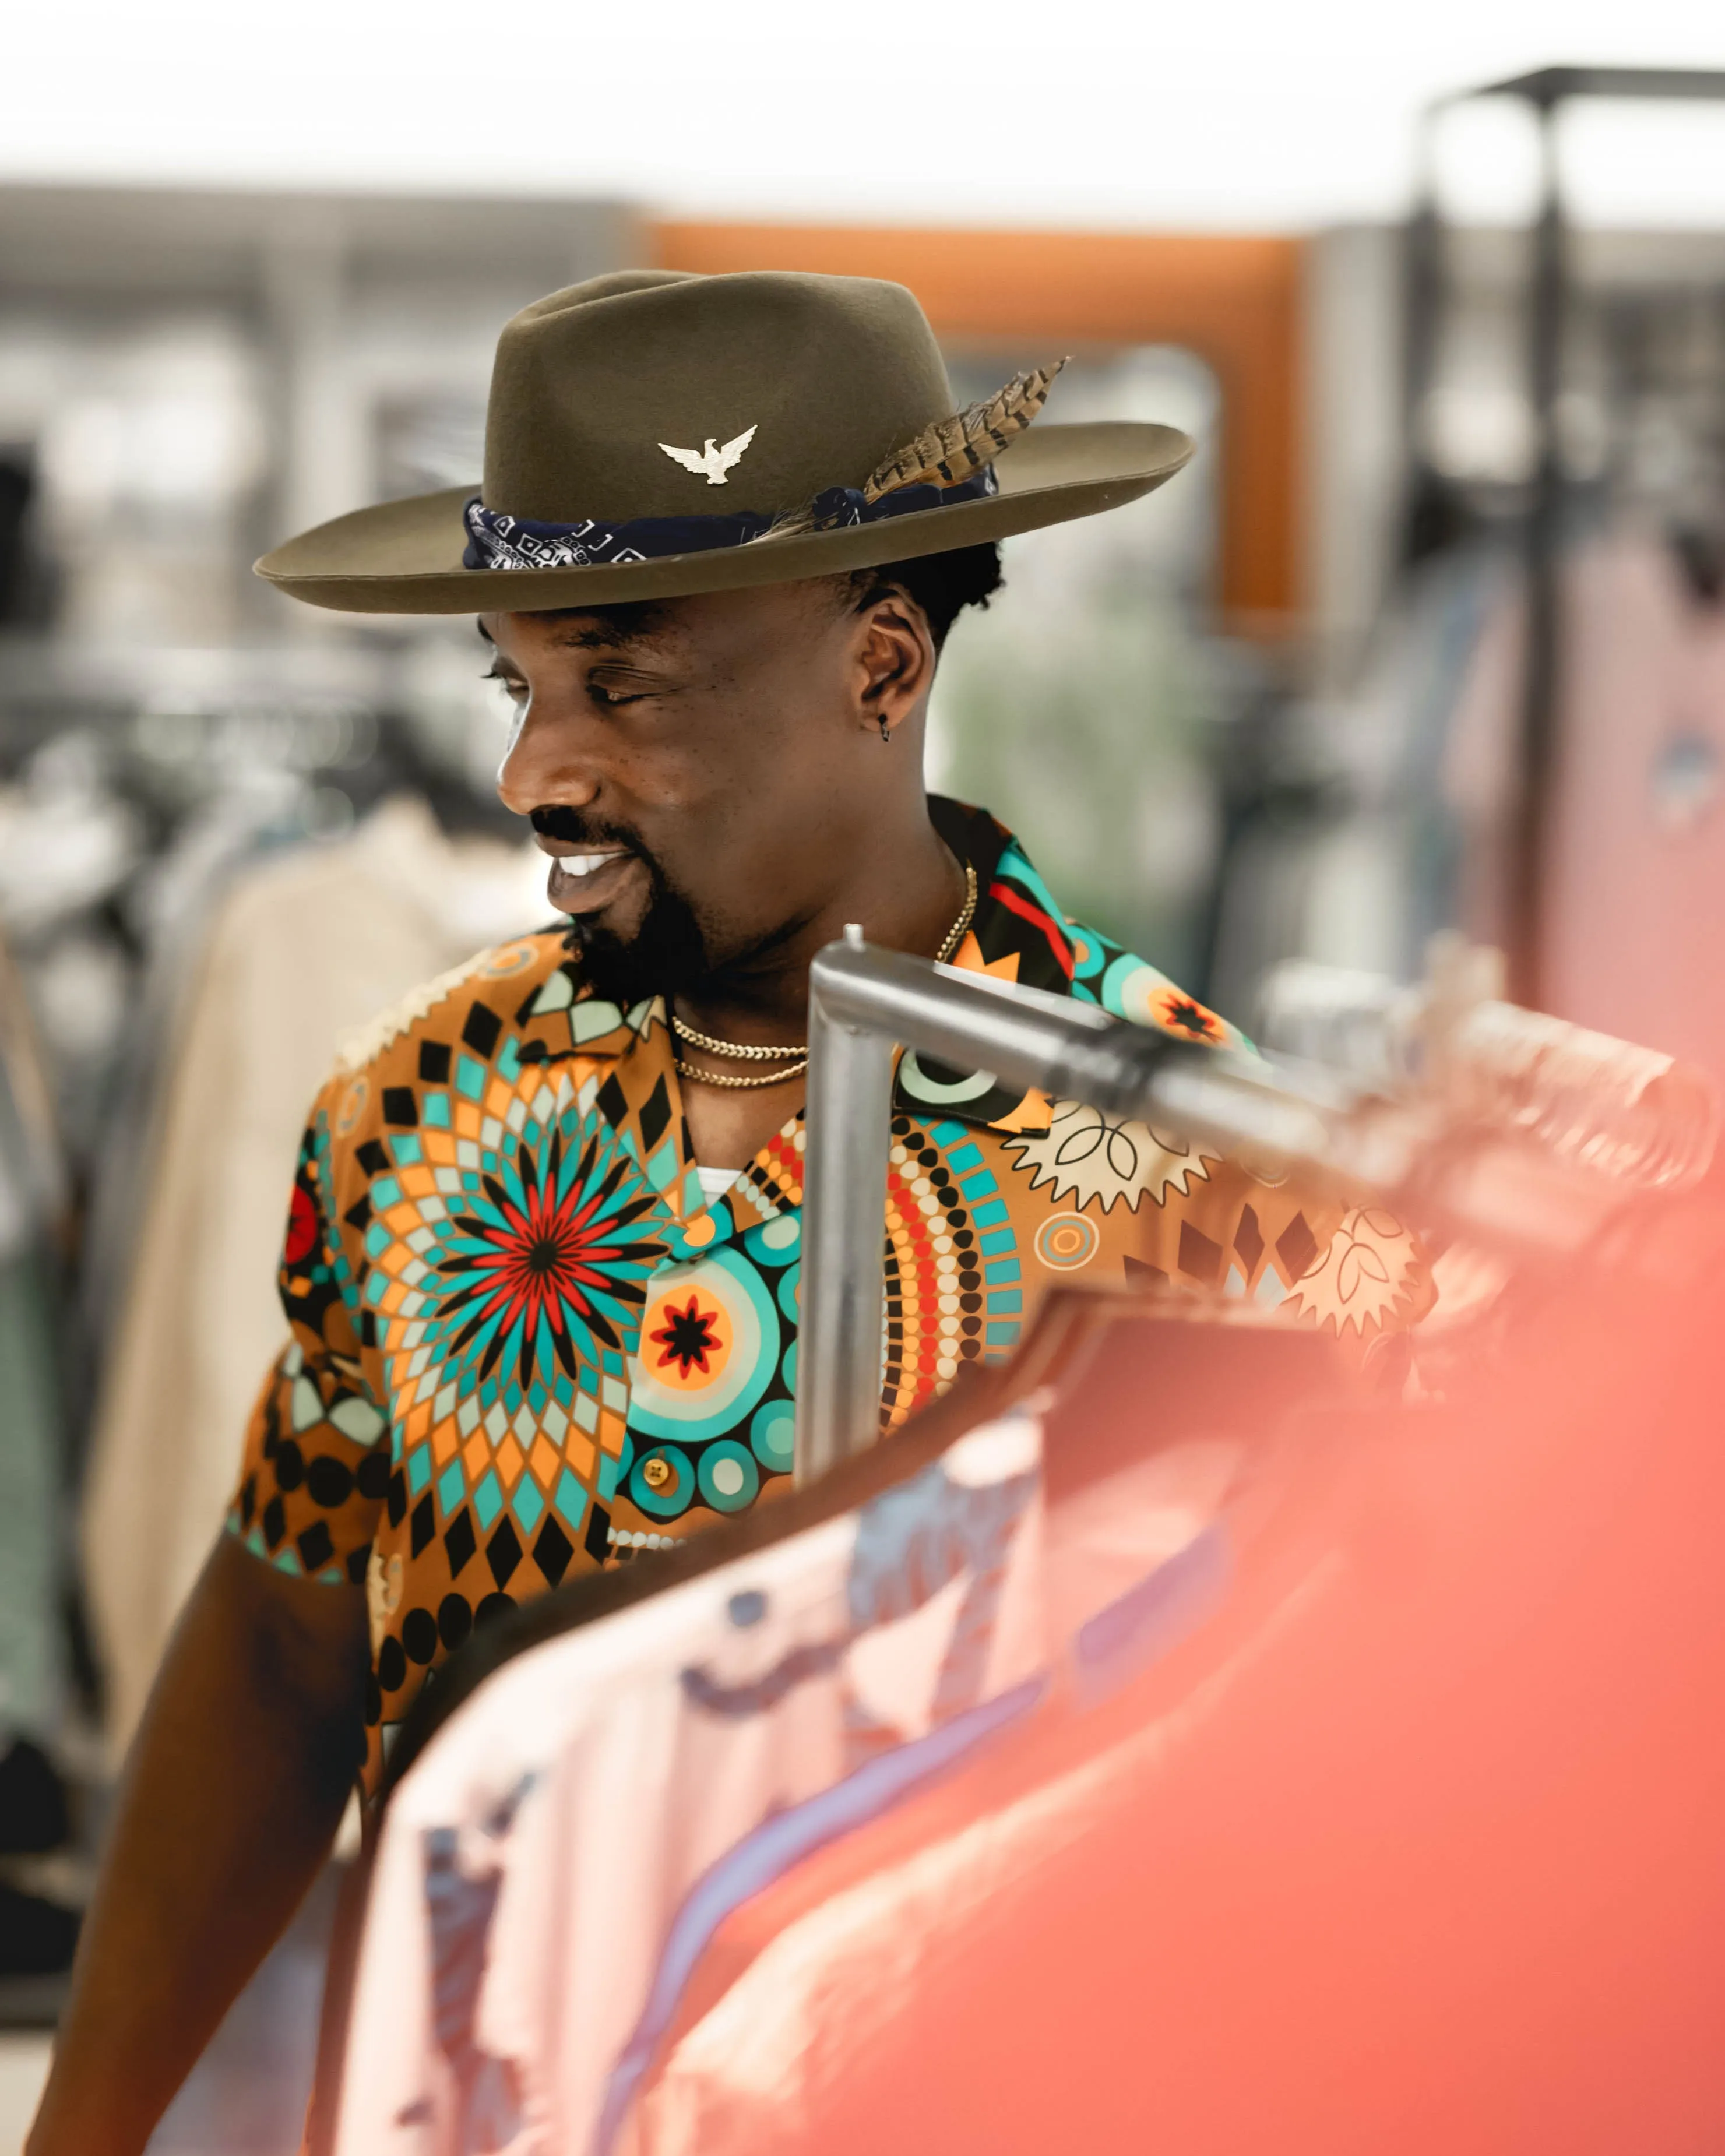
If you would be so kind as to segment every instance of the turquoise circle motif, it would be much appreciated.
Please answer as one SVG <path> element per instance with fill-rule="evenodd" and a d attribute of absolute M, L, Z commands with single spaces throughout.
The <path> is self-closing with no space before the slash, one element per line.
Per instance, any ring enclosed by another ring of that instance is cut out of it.
<path fill-rule="evenodd" d="M 756 1458 L 772 1473 L 788 1472 L 793 1464 L 794 1407 L 789 1401 L 774 1400 L 757 1409 L 750 1428 L 750 1443 Z"/>
<path fill-rule="evenodd" d="M 696 1493 L 696 1472 L 687 1455 L 675 1445 L 657 1445 L 644 1454 L 630 1471 L 628 1485 L 629 1497 L 644 1512 L 655 1518 L 670 1519 L 685 1512 Z M 659 1479 L 658 1468 L 668 1471 L 664 1479 Z"/>
<path fill-rule="evenodd" d="M 1163 976 L 1142 959 L 1127 953 L 1114 959 L 1104 975 L 1101 993 L 1104 1007 L 1113 1014 L 1140 1023 L 1147 1022 L 1148 995 L 1168 984 Z"/>
<path fill-rule="evenodd" d="M 1079 979 L 1088 979 L 1103 971 L 1105 948 L 1100 938 L 1092 932 L 1074 926 L 1069 931 L 1075 963 L 1075 977 Z"/>
<path fill-rule="evenodd" d="M 800 1216 L 794 1212 L 788 1211 L 750 1229 L 742 1239 L 744 1249 L 752 1255 L 770 1264 L 783 1264 L 800 1244 Z"/>
<path fill-rule="evenodd" d="M 800 1281 L 800 1262 L 790 1265 L 781 1277 L 778 1285 L 777 1297 L 780 1309 L 786 1319 L 794 1326 L 798 1321 L 798 1296 Z"/>
<path fill-rule="evenodd" d="M 744 1510 L 759 1492 L 760 1476 L 755 1459 L 746 1447 L 732 1440 L 722 1440 L 708 1445 L 701 1455 L 697 1470 L 701 1497 L 716 1512 L 727 1512 Z"/>
<path fill-rule="evenodd" d="M 660 1272 L 651 1283 L 642 1317 L 639 1345 L 634 1362 L 628 1424 L 639 1438 L 680 1440 L 693 1445 L 726 1436 L 746 1421 L 772 1381 L 782 1337 L 781 1322 L 769 1287 L 742 1247 L 735 1245 L 706 1255 L 695 1265 Z M 673 1359 L 678 1342 L 685 1338 L 704 1356 L 710 1344 L 715 1358 L 709 1380 L 705 1361 L 684 1365 L 681 1386 L 672 1381 L 680 1373 Z M 702 1328 L 698 1313 L 717 1309 L 726 1321 L 715 1332 Z M 670 1322 L 671 1311 L 691 1312 L 684 1333 Z"/>

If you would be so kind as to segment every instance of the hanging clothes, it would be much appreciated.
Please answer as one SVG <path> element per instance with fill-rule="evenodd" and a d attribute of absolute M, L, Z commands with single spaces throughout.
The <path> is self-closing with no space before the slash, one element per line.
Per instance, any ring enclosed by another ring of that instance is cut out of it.
<path fill-rule="evenodd" d="M 548 1604 L 516 1613 L 514 1652 L 482 1635 L 416 1711 L 383 1816 L 339 2074 L 331 2060 L 312 2146 L 371 2153 L 429 2131 L 438 2146 L 505 2147 L 526 2119 L 557 2147 L 605 2156 L 628 2146 L 635 2101 L 665 2042 L 690 2015 L 689 1984 L 716 1936 L 774 1881 L 1034 1727 L 1055 1686 L 1094 1705 L 1203 1623 L 1225 1595 L 1231 1558 L 1223 1511 L 1253 1508 L 1252 1453 L 1273 1405 L 1345 1400 L 1358 1383 L 1332 1340 L 1279 1327 L 1259 1312 L 1147 1317 L 1143 1299 L 1067 1292 L 1065 1306 L 1040 1317 L 973 1430 L 955 1393 L 900 1438 L 784 1502 L 784 1515 L 755 1513 L 623 1574 L 590 1576 Z M 1127 1389 L 1087 1363 L 1086 1337 L 1110 1324 L 1124 1330 Z M 1076 1381 L 1003 1407 L 1002 1394 L 1065 1363 Z"/>
<path fill-rule="evenodd" d="M 1479 699 L 1482 648 L 1497 632 L 1506 591 L 1515 592 L 1516 562 L 1500 544 L 1478 541 L 1424 565 L 1381 621 L 1358 680 L 1347 693 L 1276 711 L 1240 748 L 1218 908 L 1212 988 L 1223 1004 L 1248 1011 L 1266 971 L 1295 956 L 1409 979 L 1420 972 L 1429 936 L 1453 921 L 1463 865 L 1457 809 L 1440 783 L 1456 731 Z"/>
<path fill-rule="evenodd" d="M 144 953 L 141 977 L 107 1089 L 108 1111 L 94 1157 L 78 1275 L 78 1317 L 82 1367 L 72 1374 L 83 1383 L 82 1419 L 86 1427 L 130 1281 L 170 1085 L 173 1048 L 182 1029 L 210 928 L 232 884 L 274 852 L 305 843 L 303 786 L 295 774 L 266 766 L 225 787 L 188 813 L 145 877 L 133 916 Z"/>
<path fill-rule="evenodd" d="M 1725 1078 L 1725 1001 L 1710 927 L 1725 907 L 1725 609 L 1696 590 L 1674 548 L 1641 518 L 1628 517 L 1574 544 L 1561 561 L 1555 750 L 1549 779 L 1538 962 L 1541 1007 L 1575 1023 L 1645 1043 Z M 1469 670 L 1439 774 L 1461 838 L 1455 920 L 1472 941 L 1506 947 L 1514 941 L 1513 863 L 1519 837 L 1520 754 L 1526 669 L 1526 610 L 1521 576 L 1508 574 L 1496 595 Z"/>
<path fill-rule="evenodd" d="M 1653 531 L 1625 528 L 1576 556 L 1564 578 L 1559 750 L 1553 792 L 1541 958 L 1542 1002 L 1551 1010 L 1589 1027 L 1628 1035 L 1696 1064 L 1725 1084 L 1725 981 L 1719 965 L 1717 924 L 1725 917 L 1725 608 L 1695 595 L 1669 545 Z"/>
<path fill-rule="evenodd" d="M 0 1754 L 13 1736 L 40 1739 L 51 1734 L 58 1720 L 64 1679 L 61 1609 L 65 1533 L 63 1499 L 64 1441 L 59 1368 L 58 1259 L 65 1225 L 66 1185 L 48 1085 L 20 976 L 0 944 Z"/>
<path fill-rule="evenodd" d="M 359 1968 L 336 2147 L 369 2154 L 434 2126 L 451 2146 L 503 2148 L 531 2115 L 569 2148 L 607 2150 L 695 1958 L 719 1916 L 799 1851 L 815 1848 L 942 1769 L 1036 1704 L 1044 1667 L 1039 1422 L 1022 1411 L 964 1436 L 908 1481 L 857 1508 L 516 1658 L 469 1706 L 455 1742 L 434 1745 L 402 1788 L 372 1881 L 368 1953 Z"/>
<path fill-rule="evenodd" d="M 1096 1709 L 1022 1723 L 946 1780 L 804 1860 L 720 1923 L 659 2049 L 616 2156 L 941 2156 L 947 2151 L 1276 2150 L 1303 2156 L 1715 2148 L 1725 2129 L 1725 2060 L 1712 2041 L 1725 1919 L 1725 1732 L 1708 1707 L 1725 1679 L 1725 1595 L 1716 1555 L 1725 1464 L 1717 1441 L 1717 1308 L 1725 1224 L 1707 1199 L 1676 1229 L 1698 1265 L 1680 1290 L 1667 1269 L 1668 1216 L 1648 1211 L 1641 1247 L 1579 1270 L 1490 1367 L 1463 1373 L 1442 1408 L 1366 1407 L 1328 1459 L 1303 1439 L 1219 1515 L 1234 1563 L 1207 1618 Z M 1204 1544 L 1202 1532 L 1159 1575 L 1171 1580 Z"/>
<path fill-rule="evenodd" d="M 490 839 L 446 839 L 423 804 L 404 798 L 385 803 L 347 839 L 266 860 L 234 884 L 212 926 L 182 1024 L 148 1178 L 149 1194 L 95 1423 L 83 1507 L 82 1546 L 88 1595 L 109 1686 L 109 1736 L 116 1757 L 130 1739 L 174 1618 L 221 1525 L 257 1376 L 279 1346 L 280 1319 L 273 1286 L 275 1250 L 304 1113 L 344 1038 L 403 994 L 489 943 L 533 927 L 544 914 L 542 856 Z"/>

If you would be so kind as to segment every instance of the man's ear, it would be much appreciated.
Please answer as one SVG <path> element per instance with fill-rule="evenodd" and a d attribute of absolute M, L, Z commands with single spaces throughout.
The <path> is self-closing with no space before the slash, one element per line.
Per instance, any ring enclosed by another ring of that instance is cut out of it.
<path fill-rule="evenodd" d="M 888 737 L 923 703 L 932 686 L 937 656 L 926 618 L 916 603 L 896 587 L 885 589 L 858 617 L 860 633 L 855 649 L 859 722 Z"/>

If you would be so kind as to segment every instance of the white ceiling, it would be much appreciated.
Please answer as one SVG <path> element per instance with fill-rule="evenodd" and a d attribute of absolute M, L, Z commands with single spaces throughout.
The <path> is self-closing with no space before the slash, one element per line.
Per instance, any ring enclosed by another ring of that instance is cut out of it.
<path fill-rule="evenodd" d="M 8 9 L 0 42 L 0 177 L 622 195 L 675 213 L 1282 230 L 1401 213 L 1409 195 L 1414 116 L 1434 93 L 1553 62 L 1725 65 L 1725 9 L 1712 0 L 1201 0 L 1174 7 L 1075 0 L 57 0 Z M 1725 223 L 1725 108 L 1590 110 L 1569 124 L 1568 162 L 1583 208 L 1612 222 Z M 1446 165 L 1459 208 L 1513 216 L 1527 198 L 1527 124 L 1516 112 L 1485 109 L 1452 121 Z"/>

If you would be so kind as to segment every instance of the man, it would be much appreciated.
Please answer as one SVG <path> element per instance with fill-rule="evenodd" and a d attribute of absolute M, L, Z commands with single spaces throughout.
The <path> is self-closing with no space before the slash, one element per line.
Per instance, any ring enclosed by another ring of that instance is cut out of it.
<path fill-rule="evenodd" d="M 484 487 L 382 506 L 304 535 L 259 566 L 295 597 L 357 611 L 474 612 L 517 716 L 499 785 L 552 860 L 548 895 L 568 925 L 486 953 L 387 1015 L 348 1050 L 313 1109 L 291 1200 L 280 1283 L 292 1336 L 258 1404 L 231 1522 L 182 1620 L 135 1751 L 33 2151 L 141 2149 L 157 2115 L 325 1857 L 361 1753 L 367 1795 L 424 1675 L 507 1604 L 681 1536 L 787 1486 L 794 1385 L 808 963 L 852 920 L 875 942 L 1081 998 L 1192 1039 L 1234 1036 L 1148 965 L 1065 919 L 1019 845 L 984 814 L 925 797 L 922 734 L 940 644 L 957 613 L 997 588 L 999 536 L 1127 501 L 1173 475 L 1190 445 L 1158 427 L 1035 427 L 1048 376 L 1025 376 L 978 413 L 956 416 L 934 339 L 907 292 L 857 279 L 639 274 L 603 278 L 537 303 L 505 329 L 493 380 Z M 1372 1338 L 1417 1313 L 1425 1291 L 1410 1244 L 1392 1224 L 1329 1210 L 1159 1133 L 905 1056 L 898 1071 L 889 1201 L 884 1426 L 892 1430 L 971 1360 L 1007 1355 L 1036 1296 L 1055 1281 L 1181 1278 Z"/>

